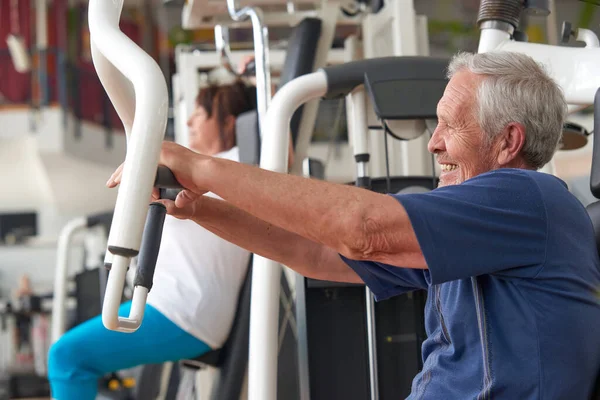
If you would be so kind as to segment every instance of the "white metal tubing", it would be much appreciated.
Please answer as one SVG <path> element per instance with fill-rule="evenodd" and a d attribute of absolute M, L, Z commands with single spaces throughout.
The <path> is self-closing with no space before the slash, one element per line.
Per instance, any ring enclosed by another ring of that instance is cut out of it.
<path fill-rule="evenodd" d="M 573 105 L 584 105 L 593 104 L 595 94 L 600 85 L 600 74 L 597 73 L 600 66 L 600 48 L 594 47 L 579 48 L 573 47 L 555 46 L 525 42 L 519 42 L 506 40 L 497 46 L 493 51 L 506 51 L 523 53 L 529 55 L 544 65 L 551 76 L 563 89 L 567 103 Z"/>
<path fill-rule="evenodd" d="M 126 328 L 119 325 L 118 317 L 118 313 L 121 302 L 126 276 L 127 270 L 130 263 L 130 258 L 118 255 L 114 255 L 112 258 L 112 262 L 108 280 L 106 285 L 105 296 L 102 308 L 102 318 L 104 326 L 108 329 L 123 331 L 118 328 Z M 119 293 L 118 297 L 113 294 Z"/>
<path fill-rule="evenodd" d="M 503 30 L 492 28 L 486 28 L 481 30 L 479 44 L 478 49 L 478 53 L 482 53 L 490 51 L 496 48 L 502 42 L 510 40 L 510 34 Z"/>
<path fill-rule="evenodd" d="M 117 69 L 112 65 L 110 61 L 99 52 L 93 40 L 90 44 L 92 57 L 97 74 L 109 97 L 119 117 L 123 123 L 127 140 L 129 140 L 134 119 L 135 113 L 135 95 L 133 87 L 130 81 Z"/>
<path fill-rule="evenodd" d="M 120 303 L 126 270 L 129 263 L 129 257 L 139 251 L 150 197 L 167 122 L 168 110 L 168 92 L 165 79 L 159 66 L 150 56 L 119 30 L 119 22 L 124 0 L 105 1 L 101 0 L 90 0 L 88 19 L 95 66 L 102 83 L 120 115 L 131 115 L 131 109 L 135 110 L 133 121 L 124 119 L 123 124 L 131 124 L 123 170 L 122 181 L 119 188 L 108 244 L 112 257 L 112 269 L 109 275 L 103 308 L 103 323 L 107 329 L 129 332 L 140 326 L 144 305 L 139 301 L 133 304 L 130 315 L 134 318 L 119 318 L 114 303 Z M 125 77 L 133 87 L 136 99 L 133 102 L 129 85 L 123 85 Z M 134 290 L 134 299 L 136 292 L 143 289 L 137 286 Z"/>
<path fill-rule="evenodd" d="M 54 292 L 52 306 L 51 337 L 51 343 L 55 342 L 64 334 L 66 323 L 66 304 L 67 292 L 68 270 L 69 252 L 72 237 L 87 226 L 87 219 L 84 217 L 78 217 L 68 222 L 61 231 L 59 236 L 57 250 L 57 257 L 54 281 Z"/>
<path fill-rule="evenodd" d="M 361 85 L 352 91 L 348 96 L 349 100 L 348 104 L 350 107 L 350 121 L 352 125 L 352 139 L 354 155 L 362 154 L 366 154 L 369 152 L 368 147 L 368 126 L 366 109 L 367 105 L 364 85 Z"/>
<path fill-rule="evenodd" d="M 249 385 L 248 390 L 249 400 L 275 400 L 277 396 L 278 323 L 281 268 L 279 264 L 263 257 L 255 256 L 252 279 L 249 359 Z M 274 97 L 266 115 L 262 142 L 260 167 L 282 173 L 287 171 L 290 120 L 297 109 L 303 104 L 310 100 L 323 96 L 327 90 L 327 80 L 324 72 L 315 72 L 295 79 L 283 86 Z"/>
<path fill-rule="evenodd" d="M 274 97 L 266 115 L 262 139 L 260 167 L 279 172 L 286 172 L 287 170 L 290 120 L 293 114 L 300 106 L 309 101 L 323 96 L 327 90 L 327 80 L 325 72 L 319 71 L 296 78 L 289 82 L 280 89 Z"/>
<path fill-rule="evenodd" d="M 238 10 L 238 5 L 236 0 L 227 0 L 227 5 L 230 16 L 235 21 L 242 21 L 249 17 L 252 23 L 254 47 L 256 71 L 257 105 L 259 120 L 259 127 L 262 136 L 265 116 L 268 109 L 271 98 L 271 80 L 268 41 L 268 30 L 264 23 L 264 18 L 261 10 L 255 7 L 245 7 Z"/>
<path fill-rule="evenodd" d="M 587 29 L 579 28 L 577 30 L 577 35 L 576 39 L 577 41 L 581 41 L 586 43 L 586 47 L 599 47 L 600 43 L 596 35 L 593 31 Z"/>

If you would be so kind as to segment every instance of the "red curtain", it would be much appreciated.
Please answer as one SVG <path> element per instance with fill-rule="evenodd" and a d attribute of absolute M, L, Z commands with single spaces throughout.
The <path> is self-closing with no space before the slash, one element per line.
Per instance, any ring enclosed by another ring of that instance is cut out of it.
<path fill-rule="evenodd" d="M 6 99 L 9 103 L 27 103 L 30 98 L 31 92 L 31 73 L 22 74 L 15 70 L 8 49 L 6 40 L 9 34 L 12 33 L 10 9 L 10 0 L 0 0 L 0 92 Z M 29 1 L 18 1 L 19 19 L 19 33 L 24 37 L 27 47 L 30 48 L 31 44 L 31 13 Z"/>
<path fill-rule="evenodd" d="M 69 32 L 70 35 L 77 34 L 82 46 L 73 59 L 77 79 L 74 83 L 79 99 L 70 98 L 70 107 L 77 107 L 80 111 L 80 119 L 99 124 L 106 122 L 114 129 L 123 130 L 122 124 L 114 108 L 107 97 L 97 75 L 91 59 L 89 45 L 89 32 L 87 22 L 87 5 L 81 5 L 76 9 L 81 21 L 79 32 Z M 40 90 L 37 75 L 18 73 L 14 68 L 5 38 L 12 32 L 11 21 L 11 0 L 0 0 L 0 92 L 9 103 L 26 104 L 32 99 L 39 100 Z M 67 0 L 55 0 L 48 7 L 48 45 L 49 51 L 47 57 L 48 95 L 50 103 L 58 101 L 57 51 L 62 51 L 66 58 L 66 35 L 67 13 Z M 19 20 L 19 32 L 25 39 L 26 44 L 29 49 L 36 45 L 31 33 L 35 17 L 35 9 L 30 6 L 31 2 L 18 0 Z M 123 17 L 120 23 L 121 30 L 133 41 L 139 45 L 141 44 L 141 28 L 136 22 Z M 34 53 L 31 59 L 33 68 L 37 67 L 37 58 Z M 105 107 L 108 114 L 105 121 Z"/>

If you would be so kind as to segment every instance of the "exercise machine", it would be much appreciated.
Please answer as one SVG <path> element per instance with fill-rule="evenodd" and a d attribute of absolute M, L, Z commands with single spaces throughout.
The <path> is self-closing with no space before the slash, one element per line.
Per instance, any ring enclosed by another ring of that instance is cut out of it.
<path fill-rule="evenodd" d="M 413 56 L 372 59 L 345 64 L 337 67 L 325 68 L 318 72 L 292 81 L 275 96 L 268 114 L 268 122 L 269 131 L 265 133 L 265 139 L 286 129 L 286 123 L 295 108 L 308 99 L 323 97 L 345 96 L 361 85 L 367 89 L 377 117 L 392 131 L 396 130 L 388 120 L 396 124 L 395 120 L 436 119 L 435 107 L 445 88 L 444 70 L 448 60 L 438 60 L 428 57 L 421 58 Z M 566 93 L 569 104 L 590 104 L 594 93 L 598 86 L 596 77 L 587 79 L 594 69 L 590 66 L 599 64 L 597 49 L 592 46 L 584 48 L 561 48 L 562 56 L 558 56 L 550 51 L 556 47 L 514 41 L 509 39 L 506 30 L 500 30 L 498 26 L 508 29 L 505 14 L 495 15 L 491 10 L 506 8 L 505 2 L 497 2 L 496 7 L 492 7 L 491 2 L 483 2 L 480 20 L 482 31 L 482 45 L 479 51 L 496 50 L 522 51 L 547 59 L 552 65 L 557 62 L 556 68 L 552 68 L 561 86 L 568 86 Z M 371 333 L 370 348 L 370 356 L 371 398 L 377 398 L 375 360 Z M 577 60 L 577 68 L 587 69 L 581 77 L 576 75 L 570 62 L 572 58 L 566 54 L 573 55 Z M 360 178 L 369 160 L 363 157 L 357 158 Z M 397 93 L 411 93 L 411 96 L 431 96 L 431 98 L 411 98 L 409 102 L 397 96 Z M 387 68 L 393 68 L 384 85 L 378 80 L 378 76 L 384 76 Z M 362 101 L 360 92 L 356 92 L 351 96 L 357 104 Z M 428 108 L 428 114 L 422 114 L 415 106 Z M 372 331 L 372 322 L 370 317 L 367 328 Z M 494 21 L 494 17 L 503 24 L 483 22 Z M 519 4 L 518 11 L 522 11 L 521 2 L 514 1 Z M 397 131 L 402 132 L 402 122 Z M 577 87 L 568 85 L 577 82 Z M 371 313 L 367 304 L 367 314 Z M 492 43 L 497 47 L 485 44 Z M 275 385 L 272 379 L 269 384 Z M 420 80 L 417 85 L 415 79 Z"/>
<path fill-rule="evenodd" d="M 89 9 L 92 55 L 100 78 L 125 125 L 129 150 L 126 156 L 122 183 L 120 187 L 108 241 L 108 249 L 105 264 L 110 270 L 103 309 L 103 322 L 107 328 L 123 332 L 131 332 L 138 328 L 142 322 L 145 298 L 152 285 L 152 274 L 160 241 L 161 228 L 165 213 L 158 204 L 151 204 L 142 239 L 139 228 L 141 216 L 149 207 L 144 205 L 150 190 L 153 186 L 175 189 L 179 187 L 167 169 L 157 169 L 157 153 L 162 137 L 159 131 L 164 127 L 162 107 L 166 98 L 163 91 L 164 77 L 156 76 L 156 65 L 117 29 L 122 2 L 107 3 L 91 0 Z M 129 260 L 138 254 L 139 259 L 133 298 L 132 311 L 127 319 L 116 316 L 119 294 L 123 287 L 124 276 Z M 269 90 L 260 90 L 270 86 L 268 76 L 258 88 L 258 96 L 264 96 L 263 104 L 268 104 Z M 266 60 L 262 64 L 258 61 L 256 67 L 258 74 L 267 64 Z M 142 179 L 133 180 L 139 171 L 149 171 L 153 173 L 144 173 Z M 256 119 L 259 132 L 261 124 L 260 106 Z M 231 9 L 238 19 L 241 14 L 235 5 Z M 262 38 L 267 33 L 263 28 L 256 29 Z M 289 79 L 293 79 L 298 71 L 292 69 Z M 308 22 L 305 31 L 310 33 L 310 27 L 315 25 Z M 290 64 L 294 69 L 299 60 Z M 306 62 L 304 58 L 298 57 L 301 62 Z M 150 94 L 152 101 L 145 99 Z M 131 104 L 135 102 L 135 112 Z M 282 157 L 287 158 L 287 150 Z M 139 72 L 136 68 L 144 70 Z"/>

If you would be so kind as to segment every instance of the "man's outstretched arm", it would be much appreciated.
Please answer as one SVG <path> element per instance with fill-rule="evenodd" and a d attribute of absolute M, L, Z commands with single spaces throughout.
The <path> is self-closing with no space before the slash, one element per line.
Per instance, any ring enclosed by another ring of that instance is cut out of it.
<path fill-rule="evenodd" d="M 222 200 L 202 195 L 198 200 L 184 209 L 176 209 L 173 202 L 165 201 L 169 214 L 182 218 L 188 218 L 224 239 L 252 252 L 285 265 L 306 277 L 322 280 L 355 283 L 362 283 L 360 277 L 345 263 L 341 259 L 337 253 L 330 248 L 268 223 Z"/>
<path fill-rule="evenodd" d="M 354 187 L 278 173 L 227 160 L 203 156 L 174 143 L 164 142 L 160 157 L 160 163 L 170 168 L 181 185 L 196 196 L 207 191 L 213 192 L 236 207 L 271 225 L 325 246 L 351 259 L 376 261 L 400 267 L 426 269 L 427 265 L 407 213 L 403 206 L 393 197 Z M 121 166 L 107 182 L 107 187 L 115 187 L 120 182 L 122 171 Z M 183 207 L 185 203 L 180 196 L 177 207 Z"/>
<path fill-rule="evenodd" d="M 205 189 L 215 193 L 235 206 L 273 225 L 323 245 L 351 259 L 377 261 L 402 267 L 426 269 L 427 266 L 408 216 L 401 204 L 390 196 L 354 187 L 309 179 L 270 171 L 221 159 L 199 157 L 195 164 L 195 180 Z"/>

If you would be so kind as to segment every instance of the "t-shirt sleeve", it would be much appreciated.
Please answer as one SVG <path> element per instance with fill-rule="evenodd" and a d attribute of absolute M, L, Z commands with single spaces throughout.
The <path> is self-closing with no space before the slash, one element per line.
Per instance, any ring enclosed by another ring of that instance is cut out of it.
<path fill-rule="evenodd" d="M 511 169 L 495 171 L 480 175 L 461 184 L 444 187 L 425 193 L 392 195 L 403 205 L 407 212 L 428 266 L 431 285 L 486 274 L 500 273 L 511 276 L 534 277 L 545 264 L 547 236 L 547 218 L 543 197 L 535 180 L 525 172 Z"/>
<path fill-rule="evenodd" d="M 400 268 L 393 266 L 377 262 L 352 260 L 340 254 L 343 261 L 356 272 L 373 294 L 378 302 L 379 301 L 404 293 L 420 289 L 427 289 L 428 285 L 425 271 L 417 269 Z"/>

